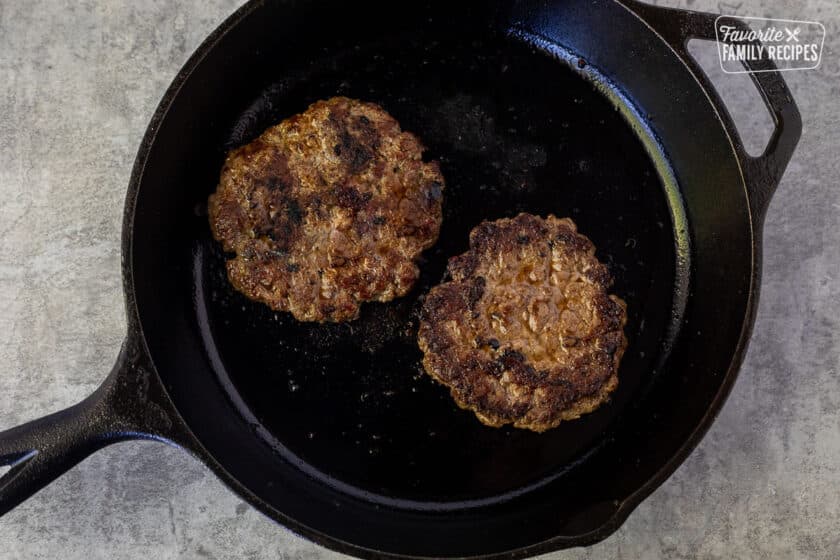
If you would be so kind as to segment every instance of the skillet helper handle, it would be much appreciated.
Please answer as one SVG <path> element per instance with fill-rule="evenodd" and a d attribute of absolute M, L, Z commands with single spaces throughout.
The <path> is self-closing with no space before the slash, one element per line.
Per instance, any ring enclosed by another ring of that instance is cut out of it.
<path fill-rule="evenodd" d="M 779 183 L 801 136 L 802 128 L 801 116 L 788 87 L 773 61 L 767 60 L 743 62 L 744 67 L 750 71 L 749 75 L 771 115 L 774 123 L 774 131 L 763 153 L 755 158 L 746 152 L 731 118 L 724 119 L 742 167 L 750 197 L 750 205 L 754 215 L 762 219 L 771 197 Z M 720 15 L 653 6 L 633 0 L 623 0 L 627 7 L 658 33 L 691 69 L 697 79 L 714 102 L 719 112 L 728 115 L 724 104 L 703 70 L 688 52 L 687 44 L 690 39 L 701 39 L 719 42 L 715 27 Z M 733 17 L 726 22 L 746 32 L 751 29 L 743 21 Z M 757 45 L 761 42 L 756 40 L 749 43 Z"/>
<path fill-rule="evenodd" d="M 156 377 L 140 364 L 137 344 L 129 340 L 124 345 L 114 368 L 103 384 L 89 397 L 81 402 L 64 410 L 7 430 L 0 432 L 0 466 L 12 467 L 0 476 L 0 517 L 8 512 L 94 452 L 112 443 L 132 439 L 153 439 L 173 443 L 183 442 L 183 425 L 165 399 Z"/>

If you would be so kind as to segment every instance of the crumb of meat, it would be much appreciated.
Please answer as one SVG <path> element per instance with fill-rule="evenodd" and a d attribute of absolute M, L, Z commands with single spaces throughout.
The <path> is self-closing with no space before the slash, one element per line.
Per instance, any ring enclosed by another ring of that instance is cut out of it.
<path fill-rule="evenodd" d="M 623 330 L 626 320 L 626 304 L 619 298 L 607 293 L 612 281 L 608 268 L 597 260 L 593 243 L 579 232 L 571 219 L 543 218 L 523 213 L 512 219 L 484 222 L 470 232 L 470 251 L 451 259 L 447 270 L 452 280 L 432 288 L 424 303 L 418 341 L 424 356 L 423 366 L 432 377 L 449 388 L 459 407 L 472 410 L 483 423 L 496 427 L 508 424 L 540 432 L 599 408 L 618 384 L 617 370 L 627 343 Z"/>
<path fill-rule="evenodd" d="M 228 278 L 239 292 L 276 310 L 288 311 L 301 321 L 346 321 L 358 317 L 362 301 L 388 301 L 408 293 L 419 275 L 415 259 L 436 241 L 439 232 L 444 181 L 437 163 L 422 161 L 423 146 L 414 135 L 401 129 L 397 121 L 378 105 L 342 97 L 314 103 L 307 110 L 270 128 L 254 141 L 229 153 L 222 170 L 219 185 L 208 202 L 211 231 L 226 251 L 237 254 L 227 262 Z"/>

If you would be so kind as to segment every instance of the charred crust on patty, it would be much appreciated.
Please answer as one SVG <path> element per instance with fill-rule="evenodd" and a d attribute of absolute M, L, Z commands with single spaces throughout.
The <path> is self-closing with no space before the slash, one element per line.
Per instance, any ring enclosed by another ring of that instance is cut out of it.
<path fill-rule="evenodd" d="M 314 103 L 307 110 L 268 129 L 258 139 L 229 153 L 221 172 L 219 186 L 208 202 L 211 231 L 225 251 L 236 255 L 227 262 L 228 277 L 237 291 L 276 310 L 291 312 L 298 320 L 339 322 L 356 318 L 364 301 L 386 301 L 407 294 L 419 275 L 415 260 L 437 240 L 442 216 L 442 194 L 445 184 L 437 162 L 423 162 L 423 144 L 412 134 L 402 130 L 396 120 L 376 104 L 340 97 Z"/>
<path fill-rule="evenodd" d="M 470 234 L 470 250 L 449 260 L 448 280 L 430 290 L 422 308 L 418 342 L 424 354 L 423 366 L 432 377 L 449 388 L 457 405 L 473 411 L 484 424 L 497 427 L 507 424 L 540 432 L 592 411 L 605 402 L 618 383 L 617 369 L 628 342 L 623 331 L 626 321 L 626 305 L 620 298 L 607 293 L 613 281 L 607 267 L 596 259 L 594 243 L 579 233 L 571 220 L 520 214 L 514 218 L 480 223 Z"/>

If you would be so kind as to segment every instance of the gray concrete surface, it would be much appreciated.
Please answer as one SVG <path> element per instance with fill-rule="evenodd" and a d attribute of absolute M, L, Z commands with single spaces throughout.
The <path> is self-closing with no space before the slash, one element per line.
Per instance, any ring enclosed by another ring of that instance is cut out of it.
<path fill-rule="evenodd" d="M 199 42 L 239 3 L 235 0 L 138 1 L 0 0 L 0 429 L 70 405 L 94 390 L 114 359 L 123 334 L 124 320 L 120 282 L 119 237 L 124 190 L 144 128 L 169 81 Z M 840 551 L 840 303 L 837 296 L 840 267 L 840 58 L 840 4 L 833 0 L 790 3 L 783 0 L 668 0 L 668 5 L 731 13 L 822 21 L 828 30 L 823 63 L 819 70 L 786 74 L 806 121 L 803 140 L 767 215 L 763 294 L 752 344 L 740 377 L 720 417 L 698 449 L 661 489 L 655 492 L 615 535 L 595 547 L 552 554 L 555 559 L 612 558 L 838 558 Z M 0 559 L 10 559 L 334 558 L 339 555 L 318 547 L 269 522 L 227 490 L 208 471 L 181 452 L 156 443 L 123 443 L 96 454 L 0 521 Z M 751 134 L 759 134 L 760 119 L 741 85 L 729 81 L 724 87 Z"/>

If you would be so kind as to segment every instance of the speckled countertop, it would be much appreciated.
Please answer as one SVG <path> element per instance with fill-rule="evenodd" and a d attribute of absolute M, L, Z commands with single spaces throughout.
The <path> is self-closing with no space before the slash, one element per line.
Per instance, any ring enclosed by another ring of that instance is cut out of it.
<path fill-rule="evenodd" d="M 200 41 L 241 3 L 235 0 L 136 1 L 0 1 L 0 429 L 73 404 L 96 389 L 116 356 L 124 331 L 119 252 L 123 199 L 133 159 L 149 118 L 170 80 Z M 683 466 L 637 510 L 616 534 L 594 547 L 551 554 L 556 559 L 599 558 L 840 558 L 840 201 L 840 4 L 835 0 L 811 0 L 794 3 L 783 0 L 667 0 L 666 5 L 718 12 L 822 21 L 828 30 L 822 64 L 817 70 L 785 74 L 805 122 L 802 141 L 767 214 L 762 297 L 750 350 L 733 393 L 708 435 Z M 181 452 L 158 443 L 123 443 L 101 451 L 0 520 L 0 559 L 17 559 L 332 558 L 339 556 L 289 533 L 244 504 L 200 464 Z M 763 120 L 739 81 L 720 84 L 748 133 L 759 134 Z"/>

